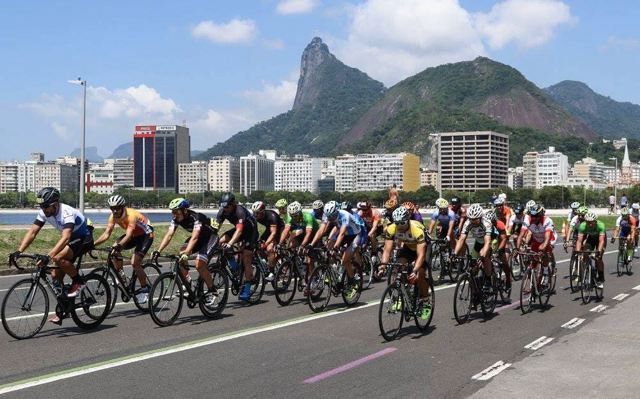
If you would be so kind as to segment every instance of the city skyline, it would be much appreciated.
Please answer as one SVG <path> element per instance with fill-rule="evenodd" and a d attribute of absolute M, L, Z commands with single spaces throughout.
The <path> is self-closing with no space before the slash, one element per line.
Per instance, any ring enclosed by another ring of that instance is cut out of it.
<path fill-rule="evenodd" d="M 295 95 L 301 51 L 313 36 L 321 36 L 338 58 L 390 86 L 411 74 L 442 63 L 466 60 L 482 55 L 513 66 L 542 88 L 566 79 L 582 80 L 596 91 L 620 101 L 640 102 L 638 84 L 634 75 L 639 66 L 640 39 L 633 27 L 640 14 L 632 1 L 592 2 L 539 0 L 471 1 L 341 1 L 299 0 L 277 1 L 237 1 L 223 5 L 194 1 L 187 10 L 171 2 L 141 2 L 117 8 L 113 3 L 95 4 L 88 8 L 70 6 L 63 9 L 47 2 L 6 4 L 0 31 L 5 39 L 3 49 L 10 62 L 1 67 L 8 78 L 0 81 L 0 111 L 4 119 L 0 134 L 9 141 L 0 154 L 1 161 L 26 159 L 39 143 L 47 142 L 47 155 L 52 158 L 68 154 L 79 145 L 82 107 L 81 91 L 66 82 L 79 76 L 87 80 L 87 146 L 96 146 L 105 157 L 118 145 L 129 141 L 133 126 L 150 123 L 180 124 L 186 120 L 193 137 L 192 149 L 205 149 L 237 132 L 289 109 Z M 402 67 L 388 68 L 400 59 Z M 14 132 L 27 132 L 30 140 Z M 386 26 L 379 32 L 370 26 Z M 423 21 L 421 27 L 410 21 Z"/>

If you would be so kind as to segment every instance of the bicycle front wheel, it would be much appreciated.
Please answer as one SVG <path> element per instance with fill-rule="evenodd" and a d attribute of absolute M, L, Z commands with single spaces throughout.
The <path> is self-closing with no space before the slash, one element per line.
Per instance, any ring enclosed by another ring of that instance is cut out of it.
<path fill-rule="evenodd" d="M 45 323 L 48 315 L 49 303 L 49 298 L 41 282 L 30 278 L 17 281 L 8 291 L 2 302 L 1 315 L 2 323 L 4 328 L 9 335 L 16 339 L 24 339 L 31 338 L 41 330 Z"/>
<path fill-rule="evenodd" d="M 588 304 L 591 300 L 591 294 L 593 287 L 592 268 L 590 262 L 581 262 L 582 275 L 581 278 L 581 285 L 580 289 L 581 293 L 581 297 L 583 304 Z"/>
<path fill-rule="evenodd" d="M 416 325 L 421 332 L 425 332 L 431 323 L 433 317 L 435 306 L 435 293 L 433 284 L 429 284 L 428 298 L 420 298 L 419 288 L 417 283 L 414 288 L 414 319 Z M 426 308 L 428 311 L 424 312 Z"/>
<path fill-rule="evenodd" d="M 592 272 L 591 270 L 592 276 L 592 285 L 594 293 L 595 293 L 596 299 L 601 300 L 602 300 L 603 296 L 603 288 L 598 288 L 598 283 L 596 280 L 597 273 L 595 267 L 592 267 Z"/>
<path fill-rule="evenodd" d="M 113 271 L 107 266 L 101 266 L 92 270 L 90 274 L 96 274 L 104 278 L 109 286 L 111 291 L 111 299 L 109 307 L 109 312 L 110 314 L 113 310 L 117 301 L 118 294 L 120 287 L 116 278 Z"/>
<path fill-rule="evenodd" d="M 140 303 L 138 296 L 143 287 L 141 285 L 136 273 L 134 272 L 132 276 L 133 295 L 134 304 L 140 311 L 147 312 L 149 308 L 146 302 L 148 302 L 148 295 L 147 297 L 147 301 Z M 146 274 L 146 287 L 150 290 L 154 282 L 158 277 L 161 273 L 159 267 L 152 263 L 147 263 L 142 266 L 145 274 Z"/>
<path fill-rule="evenodd" d="M 434 284 L 439 285 L 441 284 L 444 278 L 444 273 L 445 273 L 442 255 L 441 256 L 440 250 L 435 250 L 432 258 L 431 267 L 432 273 L 432 277 Z"/>
<path fill-rule="evenodd" d="M 184 301 L 182 284 L 178 276 L 172 272 L 167 272 L 160 275 L 155 281 L 151 288 L 149 298 L 149 309 L 152 320 L 160 327 L 165 327 L 173 324 L 179 315 Z"/>
<path fill-rule="evenodd" d="M 362 259 L 362 265 L 361 265 L 363 280 L 362 289 L 364 290 L 368 289 L 371 285 L 373 281 L 373 270 L 371 260 L 371 258 L 363 254 Z"/>
<path fill-rule="evenodd" d="M 518 281 L 522 278 L 523 272 L 521 266 L 522 261 L 522 257 L 517 251 L 513 250 L 509 257 L 509 263 L 512 275 L 512 281 Z"/>
<path fill-rule="evenodd" d="M 213 302 L 208 304 L 204 295 L 208 289 L 208 288 L 202 279 L 199 279 L 197 288 L 200 298 L 199 303 L 199 307 L 204 316 L 211 319 L 219 317 L 226 306 L 228 298 L 228 279 L 226 274 L 221 268 L 210 267 L 209 270 L 211 274 L 213 283 L 213 291 L 215 298 Z"/>
<path fill-rule="evenodd" d="M 485 316 L 490 316 L 494 311 L 496 307 L 497 302 L 498 290 L 496 286 L 497 281 L 491 281 L 489 286 L 483 285 L 481 289 L 482 291 L 482 296 L 481 307 L 482 311 Z M 485 276 L 484 279 L 495 280 L 493 276 Z"/>
<path fill-rule="evenodd" d="M 352 306 L 356 304 L 360 297 L 363 287 L 363 276 L 362 271 L 358 266 L 352 265 L 355 273 L 353 278 L 349 282 L 346 271 L 342 275 L 342 283 L 343 289 L 341 293 L 344 303 L 348 306 Z"/>
<path fill-rule="evenodd" d="M 313 312 L 321 312 L 327 307 L 331 296 L 332 278 L 331 274 L 324 266 L 320 265 L 313 270 L 309 278 L 308 285 L 309 290 L 308 301 L 308 305 Z"/>
<path fill-rule="evenodd" d="M 386 341 L 393 341 L 397 336 L 403 324 L 405 308 L 405 301 L 400 289 L 396 284 L 387 287 L 384 292 L 380 302 L 378 319 L 379 323 L 379 327 L 381 334 Z"/>
<path fill-rule="evenodd" d="M 295 267 L 291 261 L 285 260 L 278 265 L 275 273 L 274 282 L 275 296 L 278 303 L 282 306 L 288 306 L 293 299 L 295 295 L 297 287 L 297 276 L 293 268 Z"/>
<path fill-rule="evenodd" d="M 454 317 L 459 324 L 465 324 L 469 319 L 473 301 L 472 290 L 470 277 L 468 273 L 464 273 L 459 276 L 454 293 L 454 304 L 453 302 Z"/>
<path fill-rule="evenodd" d="M 578 255 L 573 252 L 570 261 L 569 272 L 570 286 L 571 292 L 574 293 L 580 289 L 580 276 L 578 259 Z"/>
<path fill-rule="evenodd" d="M 95 328 L 102 323 L 110 311 L 111 297 L 112 293 L 108 283 L 102 276 L 91 273 L 84 277 L 84 287 L 76 297 L 74 306 L 71 313 L 72 318 L 76 325 L 83 329 L 91 329 Z"/>
<path fill-rule="evenodd" d="M 618 252 L 617 263 L 616 261 L 617 271 L 617 275 L 618 277 L 622 276 L 623 272 L 625 268 L 626 252 L 627 251 L 622 248 L 620 248 Z"/>
<path fill-rule="evenodd" d="M 531 270 L 526 270 L 523 276 L 521 284 L 520 295 L 520 308 L 522 313 L 524 314 L 528 313 L 532 310 L 533 304 L 535 301 L 534 275 Z"/>
<path fill-rule="evenodd" d="M 251 285 L 250 296 L 247 302 L 252 305 L 257 304 L 262 298 L 265 289 L 264 276 L 261 269 L 254 257 L 252 264 L 253 277 L 251 281 Z"/>

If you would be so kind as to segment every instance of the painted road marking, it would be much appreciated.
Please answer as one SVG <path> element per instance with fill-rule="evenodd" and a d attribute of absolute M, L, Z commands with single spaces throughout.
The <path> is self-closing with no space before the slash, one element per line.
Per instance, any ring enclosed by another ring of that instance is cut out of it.
<path fill-rule="evenodd" d="M 551 342 L 554 338 L 550 337 L 543 336 L 538 339 L 532 342 L 525 346 L 524 347 L 525 349 L 529 349 L 534 351 Z"/>
<path fill-rule="evenodd" d="M 621 293 L 612 298 L 613 299 L 618 301 L 622 301 L 631 294 L 623 293 Z"/>
<path fill-rule="evenodd" d="M 577 317 L 570 320 L 570 321 L 566 323 L 561 326 L 563 328 L 572 329 L 578 326 L 584 322 L 585 320 L 586 319 L 578 318 Z"/>
<path fill-rule="evenodd" d="M 305 380 L 302 382 L 307 384 L 314 383 L 358 367 L 368 362 L 393 352 L 398 349 L 394 347 L 391 347 L 361 358 L 354 361 L 348 363 L 342 366 L 332 369 Z"/>
<path fill-rule="evenodd" d="M 633 290 L 640 291 L 640 285 L 633 287 Z"/>
<path fill-rule="evenodd" d="M 592 312 L 594 312 L 598 313 L 603 312 L 606 308 L 607 310 L 608 306 L 604 305 L 601 304 L 589 310 Z"/>
<path fill-rule="evenodd" d="M 511 366 L 511 363 L 504 363 L 502 360 L 497 362 L 488 368 L 475 375 L 470 378 L 480 381 L 484 381 L 488 380 L 501 372 Z"/>

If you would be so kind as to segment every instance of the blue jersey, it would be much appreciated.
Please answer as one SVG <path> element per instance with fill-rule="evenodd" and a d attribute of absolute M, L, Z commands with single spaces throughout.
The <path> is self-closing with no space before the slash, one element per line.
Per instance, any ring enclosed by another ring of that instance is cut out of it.
<path fill-rule="evenodd" d="M 450 209 L 448 209 L 447 213 L 443 214 L 440 213 L 438 209 L 435 209 L 437 210 L 433 212 L 431 216 L 431 220 L 434 220 L 439 222 L 443 228 L 447 229 L 449 225 L 450 222 L 455 222 L 456 220 L 456 214 Z"/>
<path fill-rule="evenodd" d="M 91 235 L 91 233 L 88 229 L 84 215 L 77 210 L 68 205 L 60 203 L 56 214 L 48 217 L 45 215 L 43 210 L 39 211 L 34 222 L 37 225 L 41 227 L 47 222 L 48 222 L 59 231 L 61 231 L 66 228 L 72 228 L 71 240 L 79 238 L 84 238 Z"/>
<path fill-rule="evenodd" d="M 340 229 L 344 226 L 347 226 L 346 236 L 351 236 L 360 234 L 366 231 L 365 223 L 360 216 L 356 214 L 352 214 L 344 210 L 340 210 L 337 217 L 335 221 L 336 226 Z M 325 214 L 323 217 L 323 223 L 329 223 L 328 219 Z"/>

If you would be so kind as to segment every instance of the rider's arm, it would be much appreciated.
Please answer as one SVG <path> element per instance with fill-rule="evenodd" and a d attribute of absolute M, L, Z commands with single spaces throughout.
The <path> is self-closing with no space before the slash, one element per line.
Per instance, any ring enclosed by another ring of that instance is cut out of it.
<path fill-rule="evenodd" d="M 201 229 L 199 228 L 194 227 L 194 228 L 189 241 L 186 248 L 182 251 L 180 252 L 189 255 L 191 254 L 198 240 L 200 233 Z M 237 229 L 234 235 L 234 238 L 237 233 Z M 231 241 L 228 245 L 232 245 Z"/>
<path fill-rule="evenodd" d="M 381 261 L 382 264 L 388 264 L 391 252 L 393 249 L 394 241 L 391 237 L 391 239 L 387 238 L 385 241 L 384 248 Z"/>
<path fill-rule="evenodd" d="M 490 234 L 486 234 L 484 237 L 484 244 L 481 250 L 480 251 L 480 257 L 484 258 L 485 257 L 487 256 L 491 247 L 491 243 L 492 239 Z"/>
<path fill-rule="evenodd" d="M 97 246 L 101 244 L 107 240 L 110 236 L 112 233 L 114 229 L 114 223 L 108 223 L 105 230 L 98 239 L 95 240 L 94 245 Z"/>
<path fill-rule="evenodd" d="M 62 231 L 61 236 L 59 240 L 53 248 L 49 251 L 48 256 L 51 258 L 55 258 L 58 253 L 63 250 L 64 247 L 69 243 L 73 230 L 73 226 L 65 226 Z"/>
<path fill-rule="evenodd" d="M 42 227 L 41 225 L 36 224 L 32 224 L 31 228 L 26 232 L 18 249 L 20 252 L 24 252 L 30 245 L 38 234 Z"/>
<path fill-rule="evenodd" d="M 228 247 L 233 245 L 239 241 L 244 229 L 244 223 L 240 222 L 235 225 L 235 230 L 233 235 L 229 241 L 227 243 Z M 195 229 L 194 232 L 195 234 Z"/>
<path fill-rule="evenodd" d="M 279 242 L 279 245 L 284 245 L 285 242 L 289 235 L 291 229 L 291 225 L 289 224 L 285 224 L 285 226 L 281 234 Z"/>
<path fill-rule="evenodd" d="M 455 249 L 454 251 L 455 255 L 459 255 L 458 254 L 462 248 L 467 238 L 467 235 L 465 234 L 461 234 L 456 243 Z"/>
<path fill-rule="evenodd" d="M 425 242 L 421 242 L 417 244 L 416 249 L 416 253 L 417 255 L 413 270 L 412 271 L 413 273 L 417 273 L 424 264 L 426 256 L 425 257 L 426 253 L 427 243 Z"/>
<path fill-rule="evenodd" d="M 163 250 L 170 242 L 175 233 L 176 229 L 175 225 L 171 224 L 169 227 L 158 248 L 158 252 L 162 252 Z"/>
<path fill-rule="evenodd" d="M 579 233 L 575 244 L 575 251 L 579 252 L 582 248 L 582 244 L 584 239 L 584 235 L 583 233 Z"/>
<path fill-rule="evenodd" d="M 335 246 L 333 247 L 338 248 L 339 248 L 345 235 L 346 235 L 347 227 L 348 227 L 346 224 L 342 226 L 339 231 L 338 236 L 336 239 Z"/>
<path fill-rule="evenodd" d="M 314 246 L 319 242 L 324 234 L 325 230 L 327 229 L 328 223 L 326 222 L 322 222 L 311 243 Z M 286 226 L 285 229 L 286 231 Z M 281 241 L 282 243 L 282 238 Z"/>
<path fill-rule="evenodd" d="M 275 241 L 277 232 L 277 225 L 271 225 L 269 226 L 270 232 L 270 234 L 265 243 L 266 244 L 268 245 Z"/>
<path fill-rule="evenodd" d="M 372 223 L 372 227 L 368 235 L 372 238 L 374 237 L 375 233 L 380 222 L 379 218 L 374 218 L 373 222 Z"/>
<path fill-rule="evenodd" d="M 123 246 L 127 244 L 131 239 L 133 236 L 134 231 L 136 226 L 135 221 L 132 223 L 130 222 L 127 227 L 126 233 L 125 234 L 123 238 L 119 240 L 116 244 L 122 245 Z"/>
<path fill-rule="evenodd" d="M 430 222 L 427 230 L 429 234 L 431 234 L 435 225 L 436 221 L 436 220 L 432 218 Z"/>
<path fill-rule="evenodd" d="M 305 234 L 301 244 L 301 246 L 305 246 L 311 241 L 312 237 L 313 229 L 309 227 L 305 228 Z"/>

